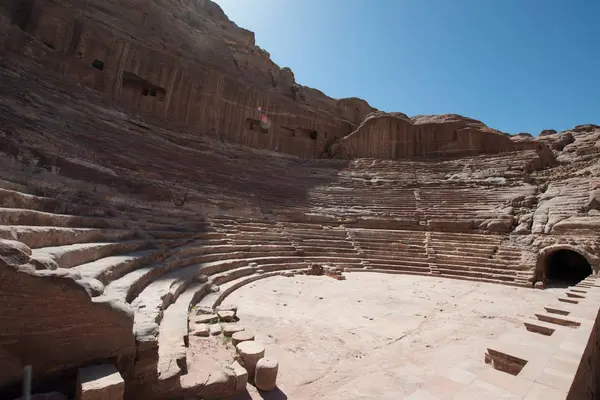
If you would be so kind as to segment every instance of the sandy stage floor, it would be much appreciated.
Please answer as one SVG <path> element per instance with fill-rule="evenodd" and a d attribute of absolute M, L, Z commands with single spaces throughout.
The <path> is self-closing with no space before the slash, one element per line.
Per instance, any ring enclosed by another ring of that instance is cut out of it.
<path fill-rule="evenodd" d="M 223 304 L 235 303 L 239 306 L 240 323 L 256 332 L 256 339 L 266 344 L 267 356 L 275 356 L 280 362 L 279 387 L 282 393 L 269 397 L 284 399 L 404 399 L 425 386 L 439 398 L 453 398 L 442 396 L 456 391 L 483 369 L 491 368 L 484 363 L 484 355 L 488 342 L 514 327 L 522 326 L 521 318 L 529 317 L 556 298 L 560 289 L 543 291 L 490 284 L 429 277 L 355 272 L 346 274 L 346 281 L 338 281 L 327 277 L 305 276 L 268 278 L 243 287 L 230 295 Z M 262 397 L 251 393 L 252 399 Z"/>

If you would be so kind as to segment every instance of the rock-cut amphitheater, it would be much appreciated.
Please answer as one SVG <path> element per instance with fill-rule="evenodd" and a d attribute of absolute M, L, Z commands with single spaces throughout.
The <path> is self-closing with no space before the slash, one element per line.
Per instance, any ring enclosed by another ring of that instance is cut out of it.
<path fill-rule="evenodd" d="M 600 282 L 596 283 L 600 260 L 600 125 L 580 125 L 566 131 L 510 135 L 460 115 L 413 116 L 381 112 L 359 98 L 334 99 L 296 82 L 292 70 L 275 65 L 268 52 L 255 45 L 254 33 L 237 26 L 211 0 L 2 0 L 0 12 L 0 398 L 127 400 L 208 399 L 598 399 Z"/>

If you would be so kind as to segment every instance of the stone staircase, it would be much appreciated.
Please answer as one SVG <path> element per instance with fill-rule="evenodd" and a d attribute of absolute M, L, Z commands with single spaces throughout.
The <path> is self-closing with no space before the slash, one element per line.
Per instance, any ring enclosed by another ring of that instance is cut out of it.
<path fill-rule="evenodd" d="M 0 239 L 18 241 L 30 247 L 32 263 L 40 270 L 67 270 L 78 274 L 91 299 L 105 299 L 126 305 L 133 310 L 133 333 L 137 354 L 127 384 L 128 392 L 154 387 L 159 394 L 178 395 L 186 392 L 202 393 L 210 388 L 201 385 L 194 388 L 185 383 L 187 367 L 187 314 L 193 305 L 216 307 L 231 291 L 256 280 L 275 276 L 285 271 L 298 271 L 314 263 L 344 268 L 346 272 L 363 271 L 427 275 L 517 285 L 524 285 L 527 268 L 519 265 L 519 250 L 504 243 L 502 236 L 431 232 L 422 226 L 413 230 L 363 228 L 354 224 L 327 225 L 308 221 L 261 220 L 223 216 L 210 218 L 203 231 L 178 228 L 172 224 L 172 218 L 156 219 L 144 211 L 124 208 L 107 214 L 106 209 L 74 203 L 67 204 L 57 199 L 15 191 L 20 187 L 6 183 L 0 190 Z M 412 189 L 394 199 L 400 192 L 392 187 L 389 193 L 382 192 L 377 203 L 366 204 L 374 213 L 415 218 L 415 196 Z M 336 195 L 336 208 L 352 208 L 352 196 Z M 419 201 L 424 202 L 429 192 L 420 190 Z M 431 217 L 433 208 L 424 205 L 423 212 Z M 380 173 L 390 173 L 382 167 Z"/>

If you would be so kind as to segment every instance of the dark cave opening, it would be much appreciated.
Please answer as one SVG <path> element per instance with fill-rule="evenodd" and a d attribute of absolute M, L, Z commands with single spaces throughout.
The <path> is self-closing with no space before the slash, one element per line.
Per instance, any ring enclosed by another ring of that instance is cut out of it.
<path fill-rule="evenodd" d="M 592 269 L 589 263 L 585 257 L 575 251 L 563 249 L 548 255 L 546 262 L 546 270 L 547 286 L 552 287 L 563 287 L 575 285 L 587 277 L 592 273 Z"/>
<path fill-rule="evenodd" d="M 101 61 L 96 59 L 92 62 L 92 66 L 97 69 L 101 71 L 105 70 L 104 69 L 104 62 Z"/>

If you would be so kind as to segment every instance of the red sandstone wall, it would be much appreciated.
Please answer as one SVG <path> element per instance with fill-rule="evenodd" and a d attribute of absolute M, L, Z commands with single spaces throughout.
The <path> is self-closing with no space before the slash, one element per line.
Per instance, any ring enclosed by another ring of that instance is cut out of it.
<path fill-rule="evenodd" d="M 360 158 L 364 157 L 384 159 L 394 159 L 410 157 L 459 156 L 483 153 L 496 153 L 516 150 L 516 146 L 507 135 L 502 134 L 487 127 L 480 122 L 453 115 L 409 118 L 401 113 L 375 113 L 367 118 L 363 124 L 354 132 L 332 147 L 332 152 L 336 158 Z"/>
<path fill-rule="evenodd" d="M 134 314 L 107 300 L 92 302 L 86 290 L 75 281 L 68 270 L 36 271 L 32 265 L 19 265 L 18 258 L 27 257 L 4 244 L 0 243 L 0 343 L 0 388 L 20 387 L 23 377 L 23 367 L 32 364 L 34 384 L 58 373 L 94 362 L 109 360 L 116 362 L 122 372 L 126 372 L 132 364 L 135 356 L 135 344 L 132 332 Z M 0 393 L 0 398 L 6 398 L 7 394 Z"/>
<path fill-rule="evenodd" d="M 128 37 L 119 29 L 115 29 L 49 0 L 31 1 L 30 13 L 23 27 L 27 33 L 21 32 L 5 14 L 4 36 L 12 37 L 10 43 L 4 42 L 5 47 L 26 55 L 47 66 L 96 90 L 108 93 L 114 98 L 151 116 L 173 121 L 193 132 L 218 135 L 234 142 L 298 155 L 304 157 L 320 157 L 331 142 L 350 133 L 372 108 L 361 99 L 334 100 L 319 92 L 296 85 L 291 71 L 285 69 L 277 71 L 280 76 L 273 75 L 273 89 L 267 92 L 233 77 L 225 65 L 224 70 L 173 55 L 173 49 L 158 49 L 152 37 L 144 38 L 144 42 Z M 268 132 L 252 129 L 250 121 L 259 119 L 258 105 L 265 110 L 271 122 Z M 240 34 L 247 31 L 236 28 L 232 37 L 243 44 L 224 38 L 232 46 L 253 45 L 253 39 Z M 256 57 L 268 64 L 273 64 L 266 54 L 247 59 L 249 69 L 256 69 Z M 128 18 L 131 23 L 144 25 L 145 21 L 137 21 L 143 13 L 129 13 L 122 18 Z M 303 100 L 299 101 L 291 87 L 284 87 L 291 83 L 296 86 Z M 104 64 L 102 72 L 91 66 L 96 60 Z"/>

